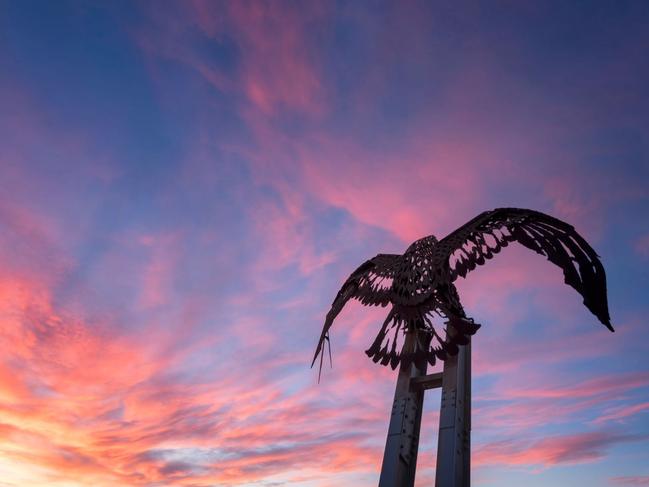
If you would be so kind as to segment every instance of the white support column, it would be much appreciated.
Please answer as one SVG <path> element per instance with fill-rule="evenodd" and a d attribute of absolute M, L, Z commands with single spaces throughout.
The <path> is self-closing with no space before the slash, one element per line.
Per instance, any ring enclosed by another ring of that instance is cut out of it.
<path fill-rule="evenodd" d="M 471 412 L 471 343 L 459 347 L 459 353 L 453 357 L 448 357 L 444 364 L 442 379 L 442 393 L 441 400 L 435 487 L 470 487 L 470 434 L 471 426 L 470 422 Z"/>
<path fill-rule="evenodd" d="M 388 432 L 379 483 L 379 487 L 413 487 L 414 483 L 424 394 L 424 387 L 412 387 L 411 379 L 425 376 L 427 364 L 422 364 L 420 369 L 413 363 L 406 367 L 401 366 L 399 370 Z M 404 343 L 404 350 L 411 350 L 415 339 L 415 332 L 409 332 Z"/>

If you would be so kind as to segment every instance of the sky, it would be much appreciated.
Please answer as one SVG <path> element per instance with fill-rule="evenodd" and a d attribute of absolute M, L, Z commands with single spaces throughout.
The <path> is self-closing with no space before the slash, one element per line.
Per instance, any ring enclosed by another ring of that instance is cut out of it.
<path fill-rule="evenodd" d="M 528 249 L 513 245 L 457 283 L 467 314 L 483 325 L 473 340 L 472 480 L 474 486 L 649 486 L 649 356 L 647 343 L 649 274 L 649 6 L 647 2 L 247 2 L 187 1 L 39 2 L 0 1 L 0 486 L 376 486 L 397 374 L 365 357 L 386 311 L 350 302 L 332 328 L 333 369 L 325 366 L 320 384 L 310 362 L 327 310 L 342 282 L 361 262 L 379 253 L 402 253 L 413 240 L 434 233 L 439 239 L 484 210 L 505 206 L 537 209 L 570 222 L 594 246 L 606 267 L 613 334 L 607 331 L 563 282 L 561 271 Z M 427 392 L 416 486 L 433 485 L 439 391 Z"/>

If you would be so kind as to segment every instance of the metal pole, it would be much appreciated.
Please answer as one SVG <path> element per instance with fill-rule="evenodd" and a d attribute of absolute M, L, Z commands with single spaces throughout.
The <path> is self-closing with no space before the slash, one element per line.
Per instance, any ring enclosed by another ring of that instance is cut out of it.
<path fill-rule="evenodd" d="M 442 393 L 441 400 L 435 487 L 470 487 L 470 433 L 471 425 L 470 421 L 471 413 L 471 343 L 464 346 L 460 346 L 458 354 L 453 357 L 448 357 L 444 364 L 442 379 Z"/>
<path fill-rule="evenodd" d="M 379 483 L 379 487 L 413 487 L 414 483 L 419 439 L 424 393 L 424 387 L 411 387 L 411 379 L 424 376 L 426 372 L 427 365 L 425 361 L 417 366 L 414 361 L 407 366 L 401 365 L 398 375 L 382 466 Z M 416 339 L 416 331 L 407 332 L 403 350 L 412 350 Z"/>

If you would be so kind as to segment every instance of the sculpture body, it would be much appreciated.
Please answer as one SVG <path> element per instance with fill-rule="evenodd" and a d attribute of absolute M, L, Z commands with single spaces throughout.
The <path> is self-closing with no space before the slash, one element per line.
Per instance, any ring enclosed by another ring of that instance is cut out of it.
<path fill-rule="evenodd" d="M 511 242 L 516 242 L 544 256 L 563 270 L 564 281 L 582 295 L 585 306 L 612 332 L 606 296 L 606 281 L 604 269 L 595 251 L 569 224 L 543 213 L 527 209 L 501 208 L 482 213 L 440 241 L 431 235 L 416 241 L 402 254 L 380 254 L 368 260 L 352 273 L 340 289 L 327 316 L 313 360 L 312 365 L 321 353 L 334 320 L 348 301 L 353 298 L 366 305 L 391 306 L 388 314 L 373 343 L 365 353 L 375 361 L 396 368 L 401 361 L 411 361 L 421 357 L 434 366 L 436 359 L 445 360 L 447 356 L 457 354 L 459 345 L 464 345 L 480 326 L 465 314 L 453 282 L 493 257 Z M 410 330 L 424 331 L 431 339 L 418 341 L 412 351 L 402 351 L 403 335 Z M 432 322 L 436 316 L 445 320 L 446 333 L 439 333 Z"/>
<path fill-rule="evenodd" d="M 470 487 L 471 338 L 481 326 L 466 316 L 453 281 L 488 261 L 511 242 L 517 242 L 541 255 L 562 269 L 565 283 L 581 294 L 584 304 L 610 331 L 614 331 L 609 319 L 604 268 L 592 247 L 567 223 L 537 211 L 513 208 L 501 208 L 482 213 L 438 242 L 433 235 L 415 241 L 403 255 L 380 254 L 365 262 L 349 276 L 336 296 L 327 315 L 313 359 L 312 367 L 319 355 L 321 373 L 325 342 L 329 343 L 329 331 L 336 317 L 351 298 L 367 305 L 391 306 L 374 342 L 365 352 L 373 361 L 396 368 L 400 366 L 381 472 L 379 487 L 413 487 L 424 389 L 442 387 L 437 460 L 436 487 Z M 442 373 L 425 376 L 427 364 L 435 365 L 437 359 L 445 361 Z M 445 329 L 443 333 L 435 329 L 435 318 L 444 319 Z"/>

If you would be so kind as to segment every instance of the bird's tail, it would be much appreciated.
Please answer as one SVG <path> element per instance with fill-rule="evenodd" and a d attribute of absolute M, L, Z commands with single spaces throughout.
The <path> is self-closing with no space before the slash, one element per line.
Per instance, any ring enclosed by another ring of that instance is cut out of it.
<path fill-rule="evenodd" d="M 455 356 L 458 352 L 458 346 L 469 343 L 469 337 L 477 332 L 481 325 L 466 317 L 452 317 L 447 321 L 446 338 L 442 338 L 435 329 L 429 317 L 425 316 L 418 318 L 406 320 L 399 316 L 393 308 L 386 318 L 372 345 L 365 353 L 375 362 L 395 369 L 401 363 L 407 365 L 413 362 L 428 363 L 433 367 L 438 359 L 444 361 L 449 356 Z M 418 331 L 416 339 L 408 348 L 404 347 L 405 341 L 405 332 L 413 329 Z"/>

